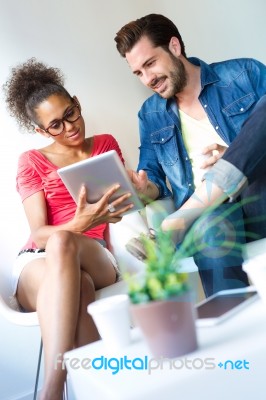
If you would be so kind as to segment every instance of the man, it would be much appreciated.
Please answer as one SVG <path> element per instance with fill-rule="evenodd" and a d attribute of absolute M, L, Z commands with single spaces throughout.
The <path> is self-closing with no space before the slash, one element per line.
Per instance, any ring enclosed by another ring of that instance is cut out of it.
<path fill-rule="evenodd" d="M 119 53 L 126 59 L 132 71 L 144 84 L 156 93 L 145 101 L 139 113 L 140 139 L 141 143 L 138 173 L 132 173 L 132 178 L 138 190 L 152 200 L 172 195 L 166 184 L 166 178 L 170 184 L 176 208 L 180 208 L 192 194 L 201 180 L 200 171 L 202 167 L 206 169 L 214 164 L 224 153 L 226 149 L 239 133 L 242 125 L 251 113 L 257 102 L 266 92 L 266 67 L 260 62 L 250 59 L 230 60 L 209 65 L 196 58 L 187 58 L 182 38 L 173 22 L 161 15 L 151 14 L 125 25 L 117 34 L 115 39 Z M 212 218 L 230 207 L 229 203 L 224 203 L 207 217 L 202 227 L 202 239 L 206 244 L 205 249 L 195 254 L 194 259 L 198 266 L 206 296 L 221 289 L 241 287 L 248 285 L 247 278 L 241 267 L 242 260 L 240 251 L 218 251 L 217 236 L 223 236 L 225 240 L 230 238 L 238 243 L 243 243 L 243 215 L 240 207 L 232 212 L 215 227 L 208 229 L 208 223 Z M 210 156 L 201 166 L 197 161 L 197 155 L 203 153 Z M 249 218 L 255 216 L 248 208 L 243 210 Z M 260 228 L 258 223 L 256 228 L 259 235 Z"/>

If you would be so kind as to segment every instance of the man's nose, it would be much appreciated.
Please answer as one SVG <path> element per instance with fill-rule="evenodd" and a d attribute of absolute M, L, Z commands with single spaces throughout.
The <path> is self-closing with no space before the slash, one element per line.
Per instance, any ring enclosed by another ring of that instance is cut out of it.
<path fill-rule="evenodd" d="M 153 73 L 149 71 L 145 71 L 143 74 L 143 78 L 142 80 L 145 85 L 145 86 L 150 87 L 155 79 L 156 79 L 156 75 Z"/>

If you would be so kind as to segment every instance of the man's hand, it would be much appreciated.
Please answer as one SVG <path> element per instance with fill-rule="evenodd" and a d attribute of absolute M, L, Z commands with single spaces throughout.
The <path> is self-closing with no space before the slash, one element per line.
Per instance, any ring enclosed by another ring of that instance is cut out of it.
<path fill-rule="evenodd" d="M 203 162 L 201 166 L 202 169 L 208 168 L 212 166 L 222 157 L 225 152 L 227 148 L 228 147 L 215 143 L 205 147 L 202 152 L 202 154 L 207 155 L 209 154 L 211 156 Z"/>
<path fill-rule="evenodd" d="M 159 195 L 159 191 L 157 187 L 153 182 L 149 181 L 147 174 L 143 169 L 138 172 L 131 170 L 127 170 L 128 175 L 140 198 L 143 202 L 144 204 L 148 203 L 153 200 L 157 199 Z"/>
<path fill-rule="evenodd" d="M 143 169 L 138 172 L 131 170 L 127 170 L 129 177 L 135 188 L 138 193 L 145 194 L 147 193 L 148 183 L 148 178 L 146 173 Z"/>

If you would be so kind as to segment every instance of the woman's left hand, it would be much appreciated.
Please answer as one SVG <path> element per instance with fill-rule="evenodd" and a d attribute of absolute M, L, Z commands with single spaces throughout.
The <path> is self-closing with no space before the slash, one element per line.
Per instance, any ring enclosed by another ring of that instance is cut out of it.
<path fill-rule="evenodd" d="M 87 195 L 86 188 L 83 186 L 80 191 L 77 207 L 73 221 L 72 221 L 75 225 L 75 230 L 79 232 L 84 232 L 98 225 L 105 223 L 115 223 L 120 221 L 124 213 L 133 207 L 133 204 L 129 204 L 123 207 L 123 203 L 132 195 L 130 193 L 126 193 L 115 200 L 111 202 L 110 199 L 113 195 L 120 187 L 119 185 L 115 185 L 106 191 L 106 192 L 98 202 L 92 204 L 87 202 Z"/>

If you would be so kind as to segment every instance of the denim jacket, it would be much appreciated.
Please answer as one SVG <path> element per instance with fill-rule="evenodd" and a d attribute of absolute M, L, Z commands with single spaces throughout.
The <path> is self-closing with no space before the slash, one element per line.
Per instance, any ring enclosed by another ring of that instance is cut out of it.
<path fill-rule="evenodd" d="M 142 169 L 146 171 L 150 180 L 158 186 L 160 199 L 172 195 L 166 184 L 166 177 L 170 184 L 176 208 L 178 208 L 190 197 L 194 190 L 192 167 L 182 139 L 181 127 L 177 104 L 175 99 L 163 99 L 158 94 L 154 94 L 144 102 L 139 112 L 140 144 L 140 154 L 138 170 Z M 190 62 L 201 67 L 201 92 L 199 96 L 199 100 L 204 108 L 213 127 L 225 142 L 229 145 L 238 134 L 243 123 L 252 111 L 257 102 L 266 92 L 266 66 L 253 59 L 238 59 L 215 63 L 209 65 L 196 58 L 189 58 Z"/>

